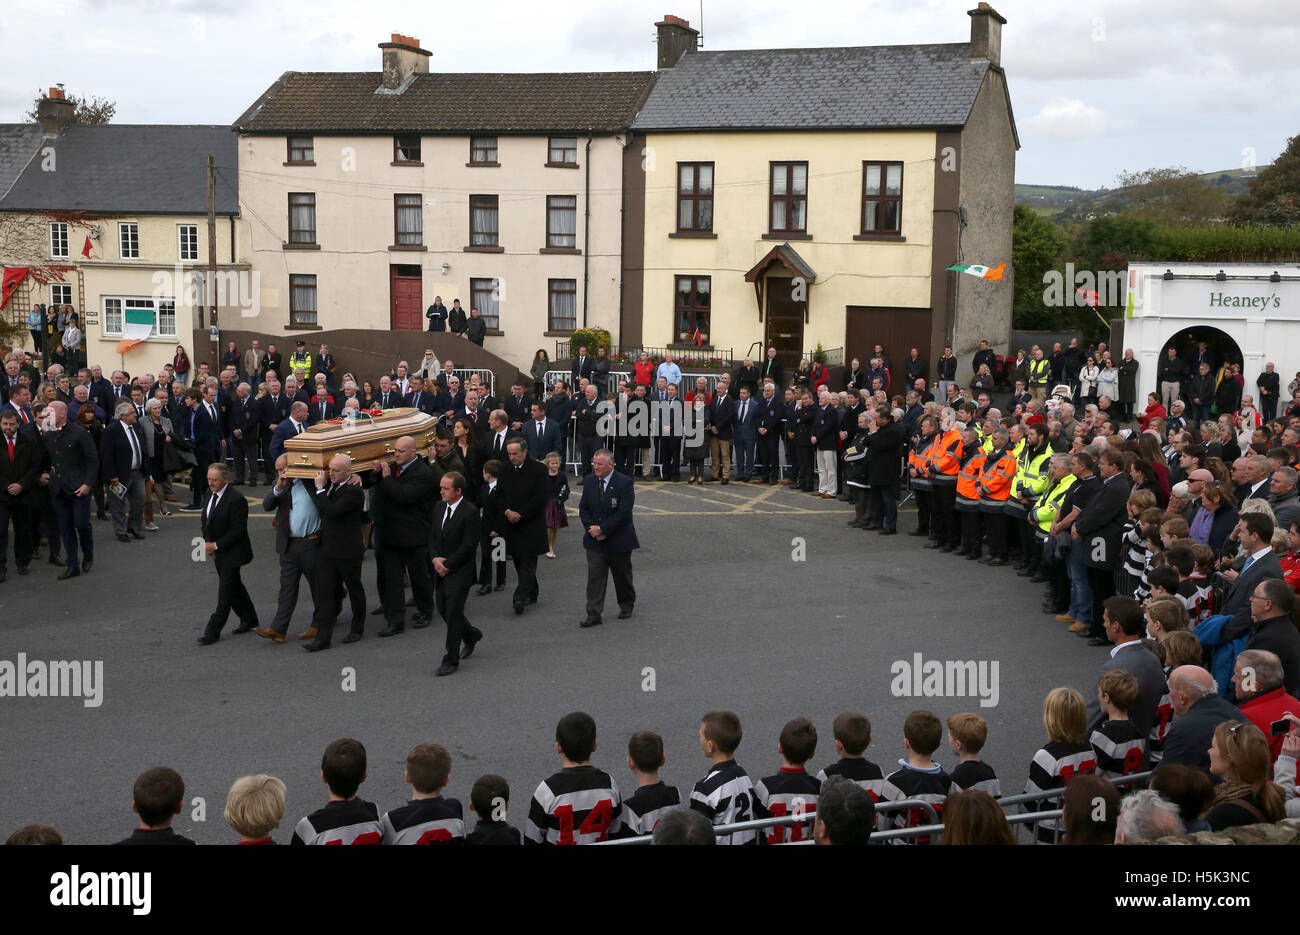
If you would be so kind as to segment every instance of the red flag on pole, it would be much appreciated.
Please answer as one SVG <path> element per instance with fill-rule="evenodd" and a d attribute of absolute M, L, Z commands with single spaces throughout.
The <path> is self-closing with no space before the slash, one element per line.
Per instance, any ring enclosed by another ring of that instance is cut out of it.
<path fill-rule="evenodd" d="M 692 337 L 692 341 L 698 346 L 702 346 L 703 340 L 699 329 L 697 326 Z"/>
<path fill-rule="evenodd" d="M 5 266 L 3 274 L 3 280 L 0 286 L 0 310 L 3 310 L 19 285 L 29 272 L 30 267 L 9 267 Z"/>
<path fill-rule="evenodd" d="M 83 248 L 81 255 L 85 258 L 90 258 L 92 246 L 91 245 L 91 237 L 86 236 Z"/>

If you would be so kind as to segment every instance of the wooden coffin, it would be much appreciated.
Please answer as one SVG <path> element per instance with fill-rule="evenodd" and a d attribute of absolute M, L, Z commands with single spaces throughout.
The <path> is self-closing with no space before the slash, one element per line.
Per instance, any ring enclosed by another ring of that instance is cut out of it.
<path fill-rule="evenodd" d="M 326 470 L 332 457 L 340 453 L 348 455 L 353 461 L 354 471 L 370 471 L 374 460 L 394 461 L 393 444 L 398 438 L 408 435 L 414 437 L 421 457 L 432 448 L 437 419 L 412 407 L 384 410 L 378 416 L 366 414 L 355 420 L 333 420 L 317 424 L 285 442 L 285 450 L 289 458 L 287 472 L 290 477 L 312 478 L 317 471 Z"/>

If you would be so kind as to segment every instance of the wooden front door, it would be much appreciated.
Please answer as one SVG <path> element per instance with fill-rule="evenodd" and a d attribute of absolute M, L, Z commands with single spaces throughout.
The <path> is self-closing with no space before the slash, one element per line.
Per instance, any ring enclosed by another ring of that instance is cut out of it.
<path fill-rule="evenodd" d="M 931 343 L 931 309 L 847 306 L 846 311 L 846 325 L 844 363 L 846 369 L 855 357 L 866 370 L 876 344 L 882 345 L 890 363 L 891 377 L 890 395 L 905 394 L 905 367 L 912 347 L 918 348 L 922 359 L 926 359 Z M 934 361 L 927 361 L 932 374 L 934 369 Z"/>
<path fill-rule="evenodd" d="M 422 331 L 424 326 L 422 298 L 422 280 L 419 266 L 394 265 L 390 267 L 391 275 L 391 329 L 397 331 Z"/>
<path fill-rule="evenodd" d="M 803 335 L 806 301 L 797 301 L 792 298 L 792 280 L 788 277 L 768 276 L 766 283 L 765 344 L 761 357 L 766 355 L 766 347 L 777 347 L 778 356 L 787 374 L 792 378 L 799 365 L 803 350 Z"/>

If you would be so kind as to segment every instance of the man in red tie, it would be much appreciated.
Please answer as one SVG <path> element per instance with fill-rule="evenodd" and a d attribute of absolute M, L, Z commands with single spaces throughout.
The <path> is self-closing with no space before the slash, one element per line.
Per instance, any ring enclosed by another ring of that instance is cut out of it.
<path fill-rule="evenodd" d="M 0 433 L 4 440 L 4 447 L 0 452 L 0 583 L 7 577 L 8 529 L 12 518 L 15 536 L 14 552 L 18 573 L 26 576 L 32 556 L 33 542 L 29 527 L 30 509 L 28 504 L 39 470 L 40 454 L 37 442 L 28 433 L 19 433 L 19 418 L 16 410 L 9 408 L 0 413 Z"/>

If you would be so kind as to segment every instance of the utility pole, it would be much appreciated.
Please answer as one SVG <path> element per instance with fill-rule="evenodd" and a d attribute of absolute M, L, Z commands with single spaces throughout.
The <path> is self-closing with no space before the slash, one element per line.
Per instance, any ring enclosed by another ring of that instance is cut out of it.
<path fill-rule="evenodd" d="M 207 167 L 207 230 L 208 256 L 207 285 L 204 291 L 204 298 L 209 304 L 210 309 L 209 326 L 210 330 L 209 351 L 209 373 L 216 375 L 218 371 L 218 348 L 219 342 L 216 268 L 217 264 L 215 206 L 215 161 L 213 155 L 209 153 Z"/>

